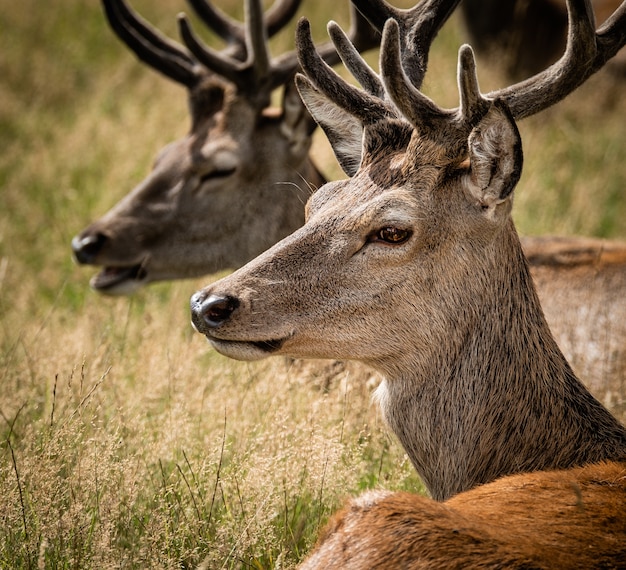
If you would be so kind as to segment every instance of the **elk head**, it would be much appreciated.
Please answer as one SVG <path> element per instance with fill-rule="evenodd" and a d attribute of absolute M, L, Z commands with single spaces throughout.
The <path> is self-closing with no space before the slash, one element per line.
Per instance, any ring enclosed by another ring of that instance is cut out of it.
<path fill-rule="evenodd" d="M 307 77 L 297 76 L 298 89 L 312 114 L 328 135 L 340 163 L 351 179 L 326 184 L 308 200 L 305 226 L 240 270 L 202 291 L 192 299 L 194 324 L 219 352 L 235 358 L 259 358 L 275 352 L 300 357 L 360 359 L 390 374 L 389 367 L 408 366 L 407 359 L 415 359 L 414 351 L 406 348 L 415 342 L 424 355 L 431 345 L 444 342 L 456 319 L 461 318 L 467 298 L 458 289 L 474 290 L 485 285 L 470 275 L 478 267 L 490 264 L 487 276 L 494 269 L 496 247 L 509 242 L 512 191 L 521 173 L 522 156 L 519 135 L 506 104 L 501 99 L 487 100 L 478 91 L 471 48 L 462 48 L 459 59 L 460 109 L 453 111 L 440 110 L 414 87 L 401 66 L 400 33 L 395 19 L 387 22 L 380 57 L 383 83 L 355 52 L 339 49 L 346 65 L 361 82 L 371 86 L 368 93 L 346 84 L 313 54 L 306 21 L 299 24 L 298 44 Z M 328 28 L 338 47 L 349 44 L 337 26 L 332 23 Z"/>
<path fill-rule="evenodd" d="M 286 25 L 299 6 L 301 0 L 280 0 L 263 16 L 261 0 L 246 0 L 246 25 L 234 21 L 203 0 L 189 0 L 200 16 L 228 45 L 220 53 L 201 44 L 183 15 L 179 27 L 187 48 L 171 41 L 134 14 L 124 0 L 102 0 L 112 29 L 144 62 L 187 88 L 192 127 L 188 135 L 162 149 L 149 176 L 117 205 L 74 238 L 71 245 L 77 262 L 104 267 L 91 281 L 92 287 L 105 294 L 127 294 L 152 281 L 191 277 L 240 266 L 303 224 L 303 206 L 311 191 L 325 181 L 308 156 L 315 124 L 302 104 L 292 81 L 299 64 L 294 52 L 271 59 L 268 53 L 267 39 Z M 352 36 L 361 50 L 376 45 L 374 32 L 363 18 L 355 15 Z M 281 109 L 270 108 L 270 97 L 274 89 L 285 86 Z M 319 47 L 321 56 L 330 63 L 338 60 L 332 44 Z"/>
<path fill-rule="evenodd" d="M 299 356 L 396 361 L 406 357 L 399 335 L 423 340 L 425 346 L 432 345 L 433 334 L 445 335 L 453 320 L 450 303 L 456 303 L 458 287 L 470 292 L 478 282 L 470 274 L 489 275 L 496 255 L 503 258 L 500 272 L 514 258 L 519 263 L 520 251 L 507 251 L 503 244 L 518 243 L 509 215 L 513 189 L 520 175 L 522 155 L 514 119 L 532 115 L 565 97 L 617 52 L 625 37 L 620 25 L 626 17 L 624 6 L 596 35 L 591 8 L 585 0 L 570 1 L 571 23 L 567 49 L 561 61 L 529 80 L 485 95 L 480 95 L 471 48 L 462 47 L 459 58 L 460 108 L 444 111 L 419 92 L 425 69 L 427 49 L 439 26 L 430 24 L 424 37 L 415 31 L 429 22 L 438 22 L 436 15 L 449 13 L 451 3 L 421 2 L 415 9 L 425 10 L 417 17 L 395 12 L 387 22 L 387 39 L 381 50 L 381 80 L 362 60 L 336 25 L 329 25 L 329 31 L 344 62 L 366 91 L 349 86 L 315 55 L 305 22 L 299 26 L 297 39 L 302 65 L 308 77 L 298 76 L 298 87 L 307 107 L 325 131 L 339 161 L 351 179 L 327 184 L 312 195 L 307 207 L 306 226 L 239 271 L 197 294 L 192 301 L 194 322 L 218 350 L 232 357 L 257 358 L 276 352 Z M 398 33 L 398 21 L 423 41 L 419 46 L 405 43 L 408 33 Z M 408 303 L 417 313 L 409 316 L 402 313 Z M 411 58 L 403 57 L 414 45 Z M 462 305 L 455 310 L 466 314 Z"/>

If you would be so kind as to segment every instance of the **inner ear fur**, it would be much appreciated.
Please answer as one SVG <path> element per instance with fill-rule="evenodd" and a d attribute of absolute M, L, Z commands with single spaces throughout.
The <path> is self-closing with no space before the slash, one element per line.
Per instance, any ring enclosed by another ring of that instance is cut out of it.
<path fill-rule="evenodd" d="M 512 115 L 505 103 L 499 100 L 495 100 L 488 111 L 478 124 L 471 132 L 468 138 L 469 171 L 468 175 L 468 187 L 470 192 L 483 208 L 488 209 L 504 201 L 510 196 L 521 176 L 523 160 L 521 137 Z"/>
<path fill-rule="evenodd" d="M 335 155 L 341 167 L 348 176 L 352 177 L 357 171 L 361 163 L 362 153 L 363 126 L 359 120 L 334 103 L 314 87 L 304 75 L 297 74 L 296 79 L 296 86 L 309 112 L 324 131 L 331 145 Z"/>

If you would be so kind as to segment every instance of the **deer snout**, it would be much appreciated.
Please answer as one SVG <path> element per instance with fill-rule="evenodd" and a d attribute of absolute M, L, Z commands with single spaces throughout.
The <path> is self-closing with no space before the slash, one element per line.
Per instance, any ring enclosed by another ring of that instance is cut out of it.
<path fill-rule="evenodd" d="M 202 291 L 194 294 L 191 298 L 190 302 L 193 326 L 201 333 L 206 334 L 227 321 L 240 304 L 238 299 L 230 296 L 208 295 Z"/>
<path fill-rule="evenodd" d="M 72 240 L 72 250 L 77 261 L 81 264 L 94 264 L 97 257 L 107 239 L 105 235 L 99 232 L 94 234 L 81 235 L 75 236 Z"/>

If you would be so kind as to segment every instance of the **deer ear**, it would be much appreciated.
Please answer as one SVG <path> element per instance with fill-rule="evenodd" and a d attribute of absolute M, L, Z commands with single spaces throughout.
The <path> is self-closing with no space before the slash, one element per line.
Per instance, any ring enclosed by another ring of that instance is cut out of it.
<path fill-rule="evenodd" d="M 512 192 L 521 175 L 523 159 L 521 138 L 514 120 L 508 108 L 503 102 L 495 100 L 487 113 L 469 135 L 468 141 L 470 170 L 467 179 L 469 191 L 484 209 L 488 209 L 506 200 Z"/>
<path fill-rule="evenodd" d="M 332 102 L 325 96 L 314 88 L 308 79 L 299 73 L 296 77 L 296 85 L 301 97 L 310 113 L 318 124 L 322 127 L 332 147 L 336 157 L 341 167 L 348 176 L 353 176 L 358 169 L 361 162 L 362 152 L 363 127 L 359 120 Z"/>
<path fill-rule="evenodd" d="M 290 148 L 293 155 L 299 156 L 308 153 L 311 143 L 311 136 L 317 126 L 317 124 L 309 113 L 302 100 L 295 86 L 294 81 L 290 81 L 285 84 L 282 105 L 282 120 L 280 128 L 282 133 L 289 142 Z"/>

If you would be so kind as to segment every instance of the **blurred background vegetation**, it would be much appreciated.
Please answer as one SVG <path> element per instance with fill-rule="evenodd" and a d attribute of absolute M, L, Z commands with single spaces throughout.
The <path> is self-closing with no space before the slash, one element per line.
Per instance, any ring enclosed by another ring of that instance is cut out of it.
<path fill-rule="evenodd" d="M 234 363 L 216 355 L 188 324 L 188 297 L 210 279 L 154 285 L 131 298 L 104 298 L 88 289 L 91 270 L 76 266 L 71 259 L 70 239 L 142 180 L 159 148 L 187 132 L 186 92 L 138 62 L 110 31 L 98 2 L 78 0 L 0 2 L 0 568 L 198 567 L 251 568 L 290 567 L 312 543 L 318 526 L 347 494 L 372 486 L 421 489 L 398 444 L 389 436 L 368 400 L 376 378 L 358 367 L 337 364 L 307 365 L 277 359 L 257 364 Z M 517 192 L 515 218 L 521 234 L 579 234 L 626 239 L 626 150 L 624 85 L 603 71 L 560 105 L 520 124 L 527 159 Z M 434 44 L 425 86 L 427 93 L 444 105 L 456 106 L 456 50 L 466 37 L 461 21 L 455 16 Z M 133 8 L 172 37 L 177 37 L 175 13 L 188 9 L 183 0 L 133 0 Z M 301 12 L 312 20 L 316 37 L 322 40 L 329 18 L 347 24 L 347 5 L 304 0 Z M 343 176 L 320 132 L 314 148 L 317 163 L 329 178 Z M 506 80 L 478 62 L 483 91 L 501 86 Z M 291 48 L 293 26 L 272 41 L 274 53 Z M 233 16 L 242 17 L 240 0 L 224 0 L 218 5 Z"/>

